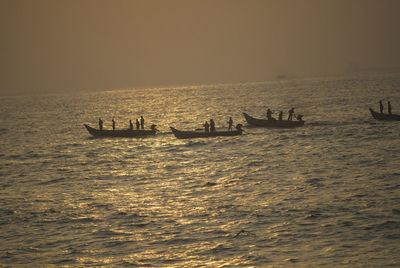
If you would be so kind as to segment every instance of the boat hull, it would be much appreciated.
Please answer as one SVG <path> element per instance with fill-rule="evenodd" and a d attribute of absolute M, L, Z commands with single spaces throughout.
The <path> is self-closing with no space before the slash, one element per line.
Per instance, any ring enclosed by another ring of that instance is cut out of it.
<path fill-rule="evenodd" d="M 237 136 L 242 134 L 242 129 L 230 131 L 217 131 L 213 132 L 197 131 L 180 131 L 172 127 L 170 127 L 172 131 L 176 138 L 180 139 L 201 138 L 207 138 L 223 136 Z"/>
<path fill-rule="evenodd" d="M 156 134 L 156 130 L 132 130 L 128 129 L 124 130 L 99 130 L 91 127 L 85 124 L 84 125 L 87 130 L 92 136 L 97 137 L 142 137 L 151 136 Z"/>
<path fill-rule="evenodd" d="M 301 121 L 281 120 L 276 120 L 258 119 L 251 116 L 246 113 L 243 113 L 244 116 L 247 122 L 250 126 L 258 127 L 279 128 L 287 128 L 300 127 L 304 125 L 305 121 L 301 120 Z"/>
<path fill-rule="evenodd" d="M 400 121 L 400 115 L 392 114 L 387 114 L 375 112 L 372 108 L 369 109 L 374 119 L 378 120 L 393 121 Z"/>

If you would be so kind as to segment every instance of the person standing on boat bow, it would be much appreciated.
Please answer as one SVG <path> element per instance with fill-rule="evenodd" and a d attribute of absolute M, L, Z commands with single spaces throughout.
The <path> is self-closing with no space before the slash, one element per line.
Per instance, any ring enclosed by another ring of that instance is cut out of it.
<path fill-rule="evenodd" d="M 144 129 L 144 120 L 143 116 L 141 116 L 140 121 L 141 129 Z"/>
<path fill-rule="evenodd" d="M 288 113 L 289 113 L 288 118 L 288 120 L 292 120 L 293 116 L 294 115 L 295 115 L 294 109 L 296 108 L 291 108 Z"/>
<path fill-rule="evenodd" d="M 215 132 L 215 123 L 213 119 L 210 119 L 210 130 L 211 132 Z"/>
<path fill-rule="evenodd" d="M 209 131 L 209 125 L 207 121 L 206 121 L 204 125 L 203 125 L 205 129 L 205 132 L 208 133 Z"/>
<path fill-rule="evenodd" d="M 388 114 L 391 115 L 392 113 L 392 109 L 390 101 L 388 101 Z"/>
<path fill-rule="evenodd" d="M 132 130 L 133 130 L 133 124 L 131 120 L 129 120 L 129 129 Z"/>
<path fill-rule="evenodd" d="M 283 120 L 283 113 L 281 110 L 279 113 L 279 118 L 278 116 L 280 122 L 281 121 Z"/>
<path fill-rule="evenodd" d="M 382 100 L 379 101 L 380 107 L 380 112 L 382 115 L 384 108 L 382 102 Z"/>
<path fill-rule="evenodd" d="M 269 120 L 273 120 L 272 116 L 273 112 L 269 109 L 267 109 L 267 119 Z"/>
<path fill-rule="evenodd" d="M 102 122 L 101 118 L 99 118 L 99 129 L 100 131 L 103 130 L 103 120 Z"/>
<path fill-rule="evenodd" d="M 115 121 L 113 117 L 112 120 L 112 129 L 115 130 Z"/>
<path fill-rule="evenodd" d="M 232 117 L 229 117 L 228 126 L 228 130 L 231 131 L 232 130 L 233 122 Z"/>

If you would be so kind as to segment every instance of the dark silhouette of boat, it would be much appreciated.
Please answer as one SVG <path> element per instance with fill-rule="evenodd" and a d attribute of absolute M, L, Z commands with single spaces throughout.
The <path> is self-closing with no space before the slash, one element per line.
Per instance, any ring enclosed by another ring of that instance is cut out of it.
<path fill-rule="evenodd" d="M 199 131 L 181 131 L 176 129 L 172 127 L 170 127 L 172 131 L 176 138 L 180 139 L 199 138 L 205 138 L 223 136 L 234 136 L 241 135 L 242 133 L 241 125 L 239 123 L 236 130 L 226 131 L 215 131 L 211 132 Z"/>
<path fill-rule="evenodd" d="M 395 121 L 400 121 L 400 115 L 392 114 L 379 113 L 374 111 L 374 110 L 370 108 L 371 109 L 369 109 L 374 119 L 378 120 Z"/>
<path fill-rule="evenodd" d="M 133 130 L 129 129 L 119 130 L 100 130 L 93 128 L 86 124 L 84 124 L 84 125 L 89 133 L 95 137 L 143 137 L 155 135 L 157 130 L 156 131 L 155 125 L 151 125 L 151 129 L 147 130 Z"/>
<path fill-rule="evenodd" d="M 304 120 L 290 121 L 292 120 L 277 120 L 275 119 L 271 120 L 263 119 L 258 119 L 251 116 L 246 113 L 243 113 L 244 116 L 248 124 L 252 126 L 259 127 L 281 128 L 290 128 L 303 126 L 305 122 Z"/>

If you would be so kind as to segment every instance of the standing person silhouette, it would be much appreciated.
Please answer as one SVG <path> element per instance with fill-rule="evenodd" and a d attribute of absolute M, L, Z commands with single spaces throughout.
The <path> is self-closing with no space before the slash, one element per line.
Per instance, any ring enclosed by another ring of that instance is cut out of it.
<path fill-rule="evenodd" d="M 101 118 L 99 118 L 99 129 L 102 130 L 103 130 L 103 120 L 102 122 Z"/>
<path fill-rule="evenodd" d="M 129 120 L 129 129 L 132 130 L 133 130 L 133 124 L 131 120 Z"/>
<path fill-rule="evenodd" d="M 279 118 L 278 116 L 280 122 L 281 121 L 283 120 L 283 113 L 281 110 L 279 113 Z"/>
<path fill-rule="evenodd" d="M 292 120 L 293 116 L 295 112 L 294 111 L 295 108 L 291 108 L 288 113 L 289 113 L 288 118 L 288 120 Z"/>
<path fill-rule="evenodd" d="M 204 125 L 203 125 L 205 129 L 205 132 L 208 133 L 209 131 L 209 125 L 207 121 L 206 120 Z"/>
<path fill-rule="evenodd" d="M 380 107 L 380 112 L 382 115 L 384 108 L 382 102 L 382 100 L 379 101 Z"/>
<path fill-rule="evenodd" d="M 115 130 L 115 121 L 113 117 L 112 120 L 112 129 Z"/>
<path fill-rule="evenodd" d="M 141 116 L 140 121 L 141 129 L 144 129 L 144 120 L 143 116 Z"/>
<path fill-rule="evenodd" d="M 210 131 L 213 132 L 215 131 L 215 123 L 213 119 L 210 119 Z"/>
<path fill-rule="evenodd" d="M 273 120 L 272 116 L 273 112 L 269 109 L 267 109 L 267 114 L 266 112 L 267 116 L 268 121 L 269 120 Z"/>
<path fill-rule="evenodd" d="M 388 101 L 388 114 L 391 115 L 392 113 L 392 109 L 390 101 Z"/>
<path fill-rule="evenodd" d="M 139 120 L 137 118 L 136 120 L 136 129 L 139 130 L 140 126 Z"/>
<path fill-rule="evenodd" d="M 232 117 L 229 117 L 228 126 L 228 130 L 232 130 L 233 122 Z"/>

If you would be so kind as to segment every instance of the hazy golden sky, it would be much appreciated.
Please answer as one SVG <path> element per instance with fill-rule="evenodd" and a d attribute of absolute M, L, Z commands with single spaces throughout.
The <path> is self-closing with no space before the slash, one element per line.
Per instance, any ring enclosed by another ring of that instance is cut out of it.
<path fill-rule="evenodd" d="M 199 83 L 264 81 L 278 74 L 287 74 L 296 76 L 344 73 L 351 62 L 359 63 L 363 67 L 387 67 L 400 66 L 400 1 L 393 0 L 131 0 L 0 0 L 0 91 L 1 95 L 25 92 L 125 88 L 145 86 L 176 85 Z"/>

